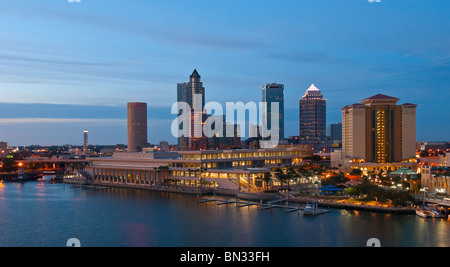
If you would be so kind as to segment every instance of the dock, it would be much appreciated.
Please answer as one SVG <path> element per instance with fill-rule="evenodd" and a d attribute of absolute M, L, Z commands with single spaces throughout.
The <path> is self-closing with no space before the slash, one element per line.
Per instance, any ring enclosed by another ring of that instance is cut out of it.
<path fill-rule="evenodd" d="M 307 205 L 303 206 L 299 205 L 295 206 L 287 204 L 280 203 L 288 200 L 286 199 L 278 199 L 267 202 L 266 203 L 247 200 L 248 201 L 243 201 L 238 198 L 235 200 L 224 199 L 214 198 L 207 198 L 203 199 L 197 201 L 198 204 L 212 202 L 217 203 L 217 206 L 232 204 L 236 204 L 236 207 L 239 208 L 252 206 L 256 206 L 263 210 L 269 210 L 277 208 L 281 209 L 285 209 L 286 213 L 298 212 L 304 215 L 310 215 L 315 216 L 323 214 L 330 212 L 331 210 L 321 209 L 316 206 L 312 209 L 307 209 Z"/>
<path fill-rule="evenodd" d="M 323 214 L 330 212 L 330 210 L 318 209 L 319 210 L 309 211 L 304 211 L 304 215 L 310 215 L 315 216 Z"/>
<path fill-rule="evenodd" d="M 107 190 L 111 188 L 109 187 L 104 186 L 88 185 L 82 184 L 79 184 L 75 185 L 71 185 L 70 189 L 71 188 L 77 188 L 87 190 Z"/>

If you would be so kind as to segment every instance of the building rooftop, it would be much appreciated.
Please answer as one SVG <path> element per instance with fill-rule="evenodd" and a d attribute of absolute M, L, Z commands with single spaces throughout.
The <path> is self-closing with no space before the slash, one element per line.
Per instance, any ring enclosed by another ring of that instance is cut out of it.
<path fill-rule="evenodd" d="M 389 96 L 382 94 L 378 94 L 368 98 L 361 101 L 359 102 L 365 105 L 378 104 L 394 104 L 394 105 L 401 99 L 390 96 Z"/>
<path fill-rule="evenodd" d="M 341 109 L 343 110 L 349 108 L 363 108 L 366 106 L 364 105 L 359 103 L 355 103 L 355 104 L 345 106 L 342 108 Z"/>
<path fill-rule="evenodd" d="M 200 78 L 201 77 L 195 68 L 194 70 L 190 77 L 196 77 Z"/>
<path fill-rule="evenodd" d="M 399 100 L 399 98 L 397 98 L 389 96 L 382 94 L 379 94 L 375 95 L 366 99 L 367 100 L 387 100 L 385 99 L 392 100 Z"/>
<path fill-rule="evenodd" d="M 412 106 L 417 107 L 418 105 L 410 103 L 406 103 L 401 106 Z"/>
<path fill-rule="evenodd" d="M 305 93 L 304 97 L 309 96 L 318 96 L 322 97 L 321 91 L 320 91 L 313 83 Z"/>
<path fill-rule="evenodd" d="M 391 173 L 391 174 L 398 175 L 413 175 L 417 174 L 417 173 L 413 171 L 408 168 L 404 167 L 403 167 L 399 169 Z"/>

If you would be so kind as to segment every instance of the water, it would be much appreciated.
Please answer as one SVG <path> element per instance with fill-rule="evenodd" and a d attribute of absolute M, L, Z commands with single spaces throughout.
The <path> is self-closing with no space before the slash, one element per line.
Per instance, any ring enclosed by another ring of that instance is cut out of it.
<path fill-rule="evenodd" d="M 214 203 L 198 204 L 196 196 L 116 188 L 102 191 L 96 191 L 73 189 L 67 184 L 55 184 L 45 181 L 20 183 L 4 183 L 0 188 L 0 246 L 17 247 L 64 247 L 69 238 L 78 238 L 84 247 L 126 247 L 135 246 L 158 247 L 307 247 L 366 246 L 367 239 L 378 238 L 383 246 L 450 246 L 450 221 L 438 219 L 424 219 L 414 215 L 397 215 L 380 213 L 334 210 L 329 213 L 315 217 L 299 216 L 297 212 L 287 213 L 283 209 L 261 210 L 256 207 L 237 208 L 234 204 L 218 206 Z"/>

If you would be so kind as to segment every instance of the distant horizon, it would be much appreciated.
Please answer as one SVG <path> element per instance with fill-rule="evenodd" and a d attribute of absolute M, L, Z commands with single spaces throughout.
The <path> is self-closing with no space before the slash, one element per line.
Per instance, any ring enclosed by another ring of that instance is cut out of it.
<path fill-rule="evenodd" d="M 59 147 L 64 146 L 68 146 L 83 147 L 83 145 L 79 144 L 61 144 L 41 145 L 37 144 L 23 145 L 10 145 L 8 142 L 8 146 L 13 147 L 22 147 L 39 146 L 44 147 L 57 146 Z M 89 146 L 108 146 L 125 145 L 126 148 L 127 146 L 127 144 L 119 143 L 117 144 L 89 144 Z M 427 143 L 450 143 L 450 141 L 418 141 L 416 142 Z M 158 146 L 159 145 L 159 141 L 158 143 L 154 143 L 150 144 L 153 145 Z M 169 145 L 172 146 L 174 146 L 178 144 L 170 143 L 169 141 Z M 221 149 L 224 150 L 230 150 L 228 149 Z M 164 140 L 160 141 L 161 142 L 166 140 Z M 2 141 L 0 140 L 0 142 L 4 142 Z"/>
<path fill-rule="evenodd" d="M 213 0 L 173 1 L 133 0 L 133 4 L 117 0 L 110 0 L 107 4 L 96 1 L 69 2 L 65 0 L 38 2 L 30 0 L 15 1 L 1 0 L 0 17 L 0 140 L 19 146 L 30 144 L 83 144 L 83 129 L 88 129 L 91 143 L 127 144 L 126 115 L 126 102 L 144 102 L 148 104 L 149 132 L 148 141 L 155 144 L 164 139 L 172 144 L 176 142 L 170 131 L 170 124 L 176 118 L 171 113 L 171 105 L 177 101 L 177 83 L 187 82 L 194 68 L 201 75 L 206 94 L 206 101 L 227 102 L 260 102 L 262 98 L 262 85 L 269 83 L 279 83 L 285 86 L 285 136 L 299 135 L 298 101 L 313 83 L 321 91 L 327 101 L 327 124 L 342 122 L 340 109 L 378 93 L 400 98 L 400 103 L 417 103 L 417 138 L 421 140 L 446 140 L 450 131 L 448 101 L 450 95 L 450 0 L 412 0 L 407 3 L 397 0 L 374 2 L 363 0 L 346 3 L 326 0 L 304 1 L 291 0 L 281 1 L 223 1 Z"/>

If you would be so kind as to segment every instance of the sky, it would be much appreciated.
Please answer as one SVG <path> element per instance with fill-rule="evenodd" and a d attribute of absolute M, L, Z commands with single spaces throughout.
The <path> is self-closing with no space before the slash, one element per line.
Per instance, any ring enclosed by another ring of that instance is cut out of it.
<path fill-rule="evenodd" d="M 327 123 L 341 122 L 341 107 L 354 103 L 379 93 L 401 98 L 399 103 L 417 103 L 417 138 L 421 141 L 450 141 L 450 110 L 448 102 L 450 93 L 450 0 L 383 0 L 379 3 L 366 0 L 176 0 L 163 1 L 143 0 L 82 0 L 76 3 L 65 0 L 0 0 L 0 141 L 5 141 L 12 145 L 42 145 L 83 144 L 83 129 L 89 129 L 89 143 L 96 145 L 126 144 L 126 103 L 136 101 L 148 103 L 149 142 L 156 144 L 163 140 L 176 143 L 169 128 L 176 115 L 171 114 L 171 107 L 176 101 L 176 84 L 187 81 L 195 68 L 202 77 L 207 102 L 260 102 L 262 98 L 262 85 L 269 83 L 282 83 L 285 87 L 285 136 L 298 135 L 298 102 L 312 83 L 319 87 L 327 101 Z"/>

